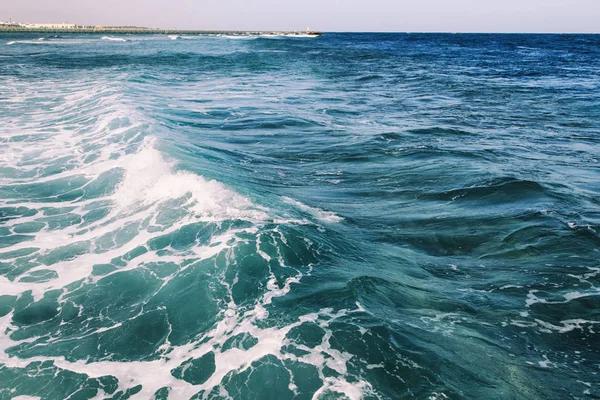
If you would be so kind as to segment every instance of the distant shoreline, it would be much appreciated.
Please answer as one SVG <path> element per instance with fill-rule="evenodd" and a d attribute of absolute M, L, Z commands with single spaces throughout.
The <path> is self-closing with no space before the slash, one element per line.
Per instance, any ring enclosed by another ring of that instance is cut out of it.
<path fill-rule="evenodd" d="M 323 32 L 309 31 L 247 31 L 225 30 L 190 30 L 168 29 L 132 28 L 112 28 L 108 27 L 98 28 L 34 28 L 9 27 L 11 28 L 1 27 L 0 33 L 70 33 L 93 34 L 208 34 L 219 34 L 234 35 L 238 34 L 251 35 L 307 35 L 319 36 Z"/>
<path fill-rule="evenodd" d="M 299 31 L 249 30 L 197 30 L 175 29 L 130 28 L 113 28 L 109 27 L 97 28 L 35 28 L 7 27 L 0 27 L 0 34 L 7 33 L 75 34 L 138 34 L 142 35 L 149 34 L 166 34 L 173 35 L 177 34 L 182 35 L 191 34 L 208 35 L 270 35 L 307 35 L 319 36 L 326 32 L 318 31 Z M 374 33 L 383 34 L 448 34 L 471 35 L 600 35 L 600 32 L 473 32 L 415 31 L 410 32 L 396 31 L 384 31 L 380 32 L 362 31 L 333 31 L 327 33 L 351 33 L 370 34 Z"/>

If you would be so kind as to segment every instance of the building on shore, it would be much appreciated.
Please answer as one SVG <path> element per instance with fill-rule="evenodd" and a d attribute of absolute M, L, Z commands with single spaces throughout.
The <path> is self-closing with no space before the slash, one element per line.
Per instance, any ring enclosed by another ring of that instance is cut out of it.
<path fill-rule="evenodd" d="M 0 28 L 13 28 L 39 30 L 82 30 L 105 31 L 149 31 L 153 30 L 152 28 L 133 26 L 113 26 L 91 25 L 85 25 L 69 24 L 68 22 L 62 23 L 20 23 L 10 20 L 7 22 L 0 21 Z"/>
<path fill-rule="evenodd" d="M 76 24 L 62 23 L 22 23 L 18 25 L 23 28 L 36 29 L 72 29 L 76 28 Z"/>
<path fill-rule="evenodd" d="M 8 19 L 10 20 L 5 22 L 1 21 L 0 22 L 0 26 L 11 26 L 15 27 L 16 26 L 20 26 L 20 24 L 16 22 L 13 22 L 12 19 Z"/>

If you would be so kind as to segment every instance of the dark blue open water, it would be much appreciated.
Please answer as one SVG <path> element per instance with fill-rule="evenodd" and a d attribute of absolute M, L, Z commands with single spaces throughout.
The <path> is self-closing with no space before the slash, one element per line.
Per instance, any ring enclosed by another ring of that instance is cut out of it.
<path fill-rule="evenodd" d="M 110 398 L 363 399 L 580 399 L 600 396 L 600 35 L 326 34 L 319 38 L 263 37 L 71 36 L 47 37 L 0 35 L 0 398 L 67 399 Z"/>

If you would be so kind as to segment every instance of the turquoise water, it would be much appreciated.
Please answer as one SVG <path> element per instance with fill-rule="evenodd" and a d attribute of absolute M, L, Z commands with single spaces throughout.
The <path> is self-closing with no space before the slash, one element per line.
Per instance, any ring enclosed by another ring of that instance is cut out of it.
<path fill-rule="evenodd" d="M 0 38 L 0 398 L 83 399 L 97 398 L 368 399 L 491 399 L 579 399 L 600 397 L 600 234 L 600 36 L 540 35 L 326 34 L 318 38 L 209 36 L 39 36 L 3 34 Z"/>

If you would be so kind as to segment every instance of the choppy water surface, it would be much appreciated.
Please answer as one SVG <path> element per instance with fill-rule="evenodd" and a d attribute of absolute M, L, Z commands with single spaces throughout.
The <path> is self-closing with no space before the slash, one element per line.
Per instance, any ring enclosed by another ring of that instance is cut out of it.
<path fill-rule="evenodd" d="M 0 399 L 27 396 L 44 399 L 133 398 L 333 399 L 584 398 L 600 396 L 600 36 L 326 34 L 320 38 L 195 36 L 4 36 L 0 40 Z"/>

